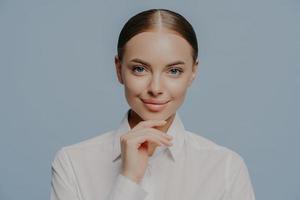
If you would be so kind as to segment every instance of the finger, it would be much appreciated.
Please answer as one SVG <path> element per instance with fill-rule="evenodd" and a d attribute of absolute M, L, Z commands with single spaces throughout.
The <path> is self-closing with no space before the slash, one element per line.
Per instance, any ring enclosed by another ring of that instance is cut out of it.
<path fill-rule="evenodd" d="M 173 136 L 169 135 L 168 134 L 153 128 L 147 128 L 140 130 L 132 132 L 132 133 L 127 136 L 128 137 L 132 138 L 143 135 L 148 134 L 150 134 L 157 137 L 163 138 L 169 141 L 173 139 Z"/>
<path fill-rule="evenodd" d="M 143 133 L 137 136 L 138 137 L 144 136 L 148 136 L 152 138 L 155 138 L 165 145 L 170 145 L 171 143 L 170 139 L 165 137 L 162 135 L 157 134 L 152 132 L 147 132 Z"/>
<path fill-rule="evenodd" d="M 141 144 L 147 141 L 147 142 L 151 142 L 156 144 L 160 146 L 169 145 L 170 145 L 169 142 L 164 139 L 158 137 L 150 134 L 145 134 L 147 135 L 142 135 L 134 138 L 133 137 L 131 142 L 134 143 L 137 148 L 139 148 Z"/>
<path fill-rule="evenodd" d="M 161 126 L 166 124 L 168 122 L 164 120 L 145 120 L 147 121 L 142 121 L 137 124 L 132 130 L 140 130 L 144 128 L 149 128 L 155 126 Z"/>
<path fill-rule="evenodd" d="M 173 139 L 173 136 L 159 130 L 152 128 L 148 128 L 144 130 L 151 132 L 155 134 L 161 135 L 161 136 L 166 138 L 169 139 Z"/>
<path fill-rule="evenodd" d="M 134 143 L 136 148 L 139 148 L 143 143 L 147 142 L 151 143 L 150 142 L 155 144 L 161 146 L 163 145 L 163 141 L 162 143 L 158 138 L 152 137 L 148 135 L 143 135 L 145 136 L 141 136 L 134 138 L 132 142 Z"/>

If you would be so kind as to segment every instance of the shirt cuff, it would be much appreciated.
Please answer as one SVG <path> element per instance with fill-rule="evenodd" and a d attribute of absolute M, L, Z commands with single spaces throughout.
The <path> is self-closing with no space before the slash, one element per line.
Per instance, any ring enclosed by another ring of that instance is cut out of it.
<path fill-rule="evenodd" d="M 126 199 L 131 200 L 144 200 L 148 193 L 141 187 L 141 185 L 135 182 L 121 174 L 118 174 L 115 184 L 111 192 L 109 200 L 122 200 Z"/>

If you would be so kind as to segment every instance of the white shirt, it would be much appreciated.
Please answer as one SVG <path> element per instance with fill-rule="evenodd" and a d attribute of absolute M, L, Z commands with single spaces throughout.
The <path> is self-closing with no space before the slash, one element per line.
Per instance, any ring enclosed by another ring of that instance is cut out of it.
<path fill-rule="evenodd" d="M 158 146 L 153 154 L 149 159 L 149 164 L 145 174 L 141 182 L 137 183 L 126 177 L 120 174 L 121 164 L 120 151 L 120 136 L 128 132 L 130 128 L 128 121 L 129 109 L 124 116 L 118 129 L 110 131 L 86 140 L 72 145 L 62 147 L 56 154 L 54 160 L 52 161 L 51 200 L 255 200 L 255 197 L 248 171 L 244 161 L 240 155 L 225 147 L 218 145 L 210 140 L 199 135 L 186 130 L 185 129 L 177 111 L 173 122 L 166 133 L 173 136 L 172 146 L 168 147 Z"/>

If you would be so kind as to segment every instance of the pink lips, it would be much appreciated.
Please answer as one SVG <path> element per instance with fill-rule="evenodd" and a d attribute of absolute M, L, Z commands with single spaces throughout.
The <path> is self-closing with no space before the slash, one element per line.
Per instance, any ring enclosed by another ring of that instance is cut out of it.
<path fill-rule="evenodd" d="M 168 101 L 163 100 L 149 99 L 143 99 L 141 100 L 145 103 L 154 104 L 164 104 L 168 102 Z"/>
<path fill-rule="evenodd" d="M 166 106 L 168 102 L 168 101 L 163 100 L 149 99 L 142 99 L 142 100 L 144 104 L 150 111 L 157 112 L 163 110 Z"/>

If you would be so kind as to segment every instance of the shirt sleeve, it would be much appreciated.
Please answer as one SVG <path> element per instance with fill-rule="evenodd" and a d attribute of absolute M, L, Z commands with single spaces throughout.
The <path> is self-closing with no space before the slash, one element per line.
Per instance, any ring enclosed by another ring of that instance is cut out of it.
<path fill-rule="evenodd" d="M 64 152 L 64 148 L 63 148 L 57 152 L 51 166 L 51 183 L 50 200 L 79 200 L 76 190 L 73 172 L 69 162 L 67 154 Z"/>
<path fill-rule="evenodd" d="M 250 178 L 249 174 L 248 169 L 242 157 L 236 153 L 234 152 L 233 151 L 233 155 L 229 158 L 227 166 L 227 172 L 226 176 L 227 184 L 226 191 L 223 200 L 255 200 L 255 195 Z"/>
<path fill-rule="evenodd" d="M 80 200 L 76 187 L 75 181 L 75 177 L 73 171 L 69 158 L 63 147 L 62 149 L 57 152 L 51 165 L 51 183 L 50 200 Z M 146 198 L 147 192 L 143 189 L 141 185 L 133 181 L 127 177 L 122 175 L 123 174 L 118 174 L 115 182 L 108 196 L 105 200 L 122 200 L 126 199 L 135 200 L 142 200 Z"/>
<path fill-rule="evenodd" d="M 141 187 L 141 185 L 133 181 L 127 177 L 121 174 L 118 174 L 114 185 L 110 193 L 108 200 L 122 200 L 126 199 L 135 200 L 141 200 L 145 199 L 148 193 Z"/>

